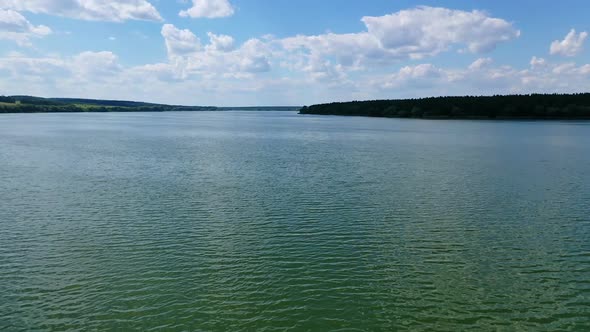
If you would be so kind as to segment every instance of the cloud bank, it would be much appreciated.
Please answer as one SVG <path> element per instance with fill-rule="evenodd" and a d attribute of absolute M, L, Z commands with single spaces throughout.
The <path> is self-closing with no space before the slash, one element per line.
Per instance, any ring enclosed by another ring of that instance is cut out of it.
<path fill-rule="evenodd" d="M 0 8 L 31 12 L 67 17 L 76 19 L 96 21 L 110 21 L 119 22 L 131 20 L 163 21 L 162 17 L 153 5 L 149 2 L 145 0 L 41 0 L 0 0 Z"/>
<path fill-rule="evenodd" d="M 382 16 L 365 16 L 361 20 L 365 27 L 357 32 L 290 36 L 279 38 L 270 35 L 242 40 L 212 31 L 194 31 L 171 24 L 163 24 L 160 31 L 165 57 L 159 62 L 131 66 L 122 64 L 116 54 L 109 52 L 82 52 L 76 55 L 33 57 L 17 53 L 9 53 L 0 58 L 0 72 L 7 79 L 0 81 L 0 91 L 11 94 L 23 93 L 58 96 L 129 99 L 169 103 L 229 105 L 290 104 L 294 105 L 359 99 L 401 98 L 446 95 L 480 95 L 543 92 L 579 92 L 590 84 L 590 64 L 549 60 L 531 54 L 526 69 L 498 63 L 491 53 L 494 49 L 517 39 L 521 33 L 514 24 L 481 11 L 465 11 L 431 7 L 418 7 Z M 0 33 L 0 38 L 26 43 L 35 37 L 41 37 L 50 32 L 49 28 L 33 25 L 15 10 L 0 11 L 0 32 L 16 34 L 9 37 Z M 558 55 L 580 54 L 587 33 L 572 32 L 562 41 L 556 41 L 551 53 Z M 462 60 L 451 66 L 439 65 L 435 59 L 443 53 L 451 54 Z M 38 0 L 29 3 L 48 4 L 58 2 Z M 80 0 L 69 2 L 78 7 Z M 130 3 L 139 1 L 118 1 Z"/>

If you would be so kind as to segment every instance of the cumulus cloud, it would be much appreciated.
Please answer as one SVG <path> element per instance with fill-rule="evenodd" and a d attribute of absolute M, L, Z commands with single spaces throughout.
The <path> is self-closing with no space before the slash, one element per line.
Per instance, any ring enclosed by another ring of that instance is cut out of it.
<path fill-rule="evenodd" d="M 94 52 L 86 51 L 70 57 L 29 57 L 18 54 L 14 56 L 0 58 L 0 68 L 5 69 L 12 69 L 17 73 L 24 73 L 31 75 L 49 73 L 57 70 L 62 71 L 66 71 L 73 75 L 82 76 L 92 79 L 96 78 L 100 74 L 111 74 L 122 69 L 117 56 L 111 52 L 106 51 L 100 52 Z"/>
<path fill-rule="evenodd" d="M 533 56 L 530 62 L 531 68 L 534 69 L 545 67 L 547 65 L 547 61 L 543 58 L 539 58 L 535 56 Z"/>
<path fill-rule="evenodd" d="M 390 64 L 397 61 L 409 59 L 421 59 L 454 49 L 476 53 L 484 53 L 493 50 L 498 44 L 518 37 L 521 33 L 512 24 L 502 19 L 492 17 L 481 11 L 465 11 L 423 6 L 378 17 L 363 17 L 362 21 L 365 25 L 366 31 L 344 34 L 329 33 L 312 36 L 302 35 L 281 39 L 282 47 L 291 52 L 298 52 L 303 56 L 307 55 L 310 62 L 314 57 L 331 58 L 343 66 L 357 68 L 379 64 Z"/>
<path fill-rule="evenodd" d="M 488 52 L 494 49 L 498 43 L 519 37 L 520 32 L 513 27 L 511 23 L 501 19 L 489 17 L 485 12 L 475 10 L 471 12 L 422 6 L 414 9 L 400 11 L 393 14 L 377 17 L 366 17 L 362 19 L 371 35 L 377 38 L 380 45 L 386 49 L 404 49 L 411 53 L 421 54 L 438 53 L 447 49 L 453 44 L 466 45 L 469 51 L 476 53 Z"/>
<path fill-rule="evenodd" d="M 4 10 L 0 9 L 0 39 L 8 40 L 12 40 L 16 42 L 21 46 L 30 44 L 30 38 L 46 36 L 52 32 L 50 28 L 43 25 L 35 26 L 29 22 L 26 18 L 16 11 L 10 10 Z"/>
<path fill-rule="evenodd" d="M 52 56 L 33 58 L 16 53 L 0 59 L 0 70 L 6 79 L 0 81 L 0 90 L 15 94 L 22 93 L 63 96 L 79 96 L 145 100 L 173 103 L 200 104 L 254 103 L 299 104 L 341 100 L 419 97 L 438 95 L 493 94 L 543 92 L 576 92 L 590 85 L 590 64 L 553 63 L 534 56 L 523 69 L 496 63 L 490 56 L 478 55 L 472 63 L 458 68 L 429 63 L 428 58 L 444 52 L 460 52 L 456 56 L 466 58 L 470 52 L 480 53 L 489 51 L 501 43 L 518 37 L 519 32 L 508 22 L 478 11 L 458 11 L 441 8 L 419 7 L 384 16 L 363 18 L 365 30 L 354 33 L 328 33 L 308 36 L 302 35 L 283 38 L 265 36 L 238 43 L 232 36 L 203 31 L 198 33 L 169 24 L 162 25 L 161 34 L 168 56 L 161 62 L 128 67 L 121 64 L 116 55 L 110 52 L 85 52 L 72 56 Z M 0 29 L 27 33 L 39 29 L 13 11 L 10 19 L 0 19 Z M 81 0 L 67 0 L 76 5 Z M 576 41 L 583 34 L 575 34 Z"/>
<path fill-rule="evenodd" d="M 68 65 L 69 70 L 78 77 L 100 79 L 104 79 L 122 70 L 122 67 L 119 63 L 118 58 L 114 53 L 106 51 L 98 52 L 92 52 L 86 51 L 72 57 L 70 62 Z"/>
<path fill-rule="evenodd" d="M 488 52 L 495 48 L 498 44 L 518 37 L 520 33 L 511 23 L 479 11 L 466 11 L 429 7 L 419 7 L 379 17 L 364 17 L 365 31 L 344 34 L 330 33 L 318 35 L 301 35 L 284 38 L 267 37 L 251 39 L 238 46 L 231 36 L 208 33 L 209 44 L 201 46 L 199 38 L 192 31 L 180 29 L 170 24 L 164 25 L 162 32 L 168 51 L 169 64 L 149 68 L 157 71 L 159 76 L 183 79 L 196 75 L 206 76 L 243 77 L 272 71 L 274 67 L 279 66 L 297 76 L 303 76 L 313 82 L 335 82 L 351 84 L 350 74 L 374 71 L 407 59 L 420 59 L 448 51 L 464 51 L 478 53 Z M 441 72 L 432 67 L 423 65 L 415 68 L 409 67 L 396 74 L 395 81 L 428 79 Z M 493 64 L 491 58 L 480 58 L 469 67 L 470 71 L 481 70 Z M 407 72 L 411 68 L 416 72 L 411 75 Z M 204 2 L 195 1 L 203 6 Z"/>
<path fill-rule="evenodd" d="M 398 71 L 388 75 L 372 80 L 371 85 L 381 90 L 385 90 L 398 89 L 411 86 L 414 89 L 422 89 L 434 86 L 435 85 L 442 80 L 444 80 L 447 74 L 444 70 L 442 70 L 431 64 L 421 64 L 413 66 L 404 66 Z"/>
<path fill-rule="evenodd" d="M 575 71 L 576 66 L 575 63 L 566 63 L 555 66 L 553 69 L 553 73 L 555 74 L 559 74 L 570 73 L 574 71 Z"/>
<path fill-rule="evenodd" d="M 585 31 L 577 34 L 575 29 L 572 29 L 566 36 L 564 40 L 560 41 L 559 40 L 553 41 L 550 47 L 550 55 L 559 55 L 569 57 L 573 57 L 579 54 L 583 49 L 583 45 L 589 34 Z"/>
<path fill-rule="evenodd" d="M 181 11 L 179 14 L 181 17 L 202 18 L 219 18 L 232 16 L 234 14 L 235 10 L 231 3 L 227 0 L 193 0 L 193 6 L 186 10 Z"/>
<path fill-rule="evenodd" d="M 217 35 L 213 33 L 210 32 L 207 34 L 210 39 L 210 45 L 207 47 L 211 50 L 226 52 L 233 50 L 234 46 L 234 41 L 233 37 L 226 35 Z"/>
<path fill-rule="evenodd" d="M 269 57 L 272 52 L 269 44 L 259 39 L 255 38 L 246 41 L 239 47 L 235 48 L 233 36 L 219 35 L 209 32 L 210 44 L 202 47 L 199 39 L 192 31 L 185 29 L 180 29 L 171 24 L 167 24 L 161 29 L 167 48 L 169 61 L 172 66 L 167 68 L 174 71 L 173 77 L 186 77 L 197 74 L 210 76 L 237 75 L 241 73 L 261 73 L 271 71 Z"/>
<path fill-rule="evenodd" d="M 240 69 L 245 72 L 255 73 L 268 72 L 271 68 L 268 59 L 263 56 L 250 56 L 252 57 L 247 57 L 241 60 L 240 65 Z"/>
<path fill-rule="evenodd" d="M 55 57 L 41 57 L 43 58 L 28 57 L 18 54 L 14 54 L 16 55 L 0 58 L 0 70 L 1 70 L 11 73 L 5 77 L 9 77 L 20 78 L 23 82 L 28 79 L 33 78 L 38 81 L 46 79 L 50 79 L 53 77 L 66 72 L 65 68 L 67 64 L 63 59 Z M 18 80 L 13 83 L 18 83 Z"/>
<path fill-rule="evenodd" d="M 163 82 L 182 82 L 185 77 L 182 72 L 177 72 L 177 67 L 171 64 L 167 63 L 159 63 L 155 64 L 150 64 L 138 66 L 133 68 L 129 69 L 129 73 L 130 73 L 132 77 L 136 77 L 138 79 L 142 79 L 151 78 Z"/>
<path fill-rule="evenodd" d="M 414 66 L 406 66 L 400 69 L 398 76 L 402 78 L 410 79 L 419 78 L 431 78 L 440 76 L 441 72 L 438 68 L 431 64 L 422 64 Z"/>
<path fill-rule="evenodd" d="M 271 70 L 269 59 L 272 53 L 271 46 L 260 40 L 255 38 L 247 41 L 238 49 L 233 54 L 237 59 L 241 59 L 241 70 L 247 72 L 256 73 L 267 72 Z"/>
<path fill-rule="evenodd" d="M 179 29 L 171 24 L 165 24 L 160 32 L 164 38 L 169 57 L 173 57 L 182 56 L 195 53 L 201 49 L 200 39 L 188 29 Z"/>
<path fill-rule="evenodd" d="M 373 76 L 360 86 L 368 86 L 372 91 L 371 99 L 399 97 L 418 97 L 444 95 L 484 95 L 518 93 L 527 93 L 584 92 L 583 87 L 590 83 L 590 63 L 579 67 L 572 63 L 558 64 L 545 63 L 546 68 L 528 69 L 520 69 L 509 66 L 498 66 L 488 65 L 476 71 L 469 67 L 465 68 L 441 68 L 428 64 L 423 64 L 403 67 L 398 71 L 388 75 Z"/>
<path fill-rule="evenodd" d="M 107 1 L 101 0 L 0 0 L 0 8 L 10 9 L 20 11 L 26 11 L 73 18 L 77 19 L 99 21 L 111 21 L 120 22 L 128 20 L 139 20 L 162 21 L 162 17 L 153 5 L 146 0 L 111 0 Z"/>
<path fill-rule="evenodd" d="M 490 58 L 480 58 L 476 60 L 469 66 L 470 71 L 471 70 L 479 70 L 492 64 L 493 62 L 494 61 Z"/>
<path fill-rule="evenodd" d="M 0 71 L 5 79 L 0 82 L 0 89 L 11 94 L 26 94 L 68 96 L 108 97 L 108 95 L 93 95 L 102 92 L 112 85 L 117 85 L 116 81 L 124 69 L 119 63 L 117 56 L 110 52 L 83 52 L 77 55 L 65 57 L 56 56 L 36 57 L 30 57 L 18 54 L 0 58 Z"/>
<path fill-rule="evenodd" d="M 266 56 L 247 53 L 263 41 L 254 40 L 229 52 L 208 52 L 205 47 L 194 53 L 181 56 L 187 62 L 180 66 L 175 62 L 126 67 L 120 64 L 116 55 L 110 52 L 84 52 L 74 56 L 31 58 L 17 53 L 0 59 L 0 70 L 6 79 L 0 82 L 0 88 L 7 93 L 24 93 L 61 96 L 77 96 L 132 99 L 176 103 L 199 104 L 258 103 L 271 100 L 280 103 L 305 103 L 357 99 L 401 98 L 443 95 L 481 95 L 515 93 L 551 92 L 579 92 L 590 83 L 590 64 L 578 65 L 571 63 L 545 63 L 545 67 L 520 69 L 509 66 L 490 63 L 475 70 L 469 67 L 441 67 L 426 63 L 404 66 L 389 73 L 382 70 L 378 72 L 358 72 L 353 80 L 347 79 L 344 67 L 320 60 L 312 66 L 303 69 L 303 73 L 312 75 L 313 80 L 298 75 L 274 77 L 260 76 L 255 72 L 268 70 Z M 231 101 L 227 99 L 228 94 L 232 96 Z"/>

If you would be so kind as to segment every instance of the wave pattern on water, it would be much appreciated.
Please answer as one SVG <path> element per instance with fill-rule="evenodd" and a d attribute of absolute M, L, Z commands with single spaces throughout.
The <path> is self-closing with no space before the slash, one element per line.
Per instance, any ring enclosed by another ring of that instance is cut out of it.
<path fill-rule="evenodd" d="M 11 115 L 1 119 L 0 130 L 0 331 L 124 330 L 285 331 L 472 330 L 590 330 L 590 177 L 590 127 L 577 123 L 416 121 L 300 116 L 290 113 L 228 113 L 41 115 Z"/>

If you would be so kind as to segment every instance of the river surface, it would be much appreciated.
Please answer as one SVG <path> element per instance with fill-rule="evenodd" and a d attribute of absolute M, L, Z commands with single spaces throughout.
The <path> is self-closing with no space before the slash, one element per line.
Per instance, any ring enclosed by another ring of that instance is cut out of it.
<path fill-rule="evenodd" d="M 191 113 L 75 114 L 9 114 L 0 116 L 0 331 L 140 330 L 145 331 L 464 331 L 590 331 L 590 122 L 464 121 L 439 121 L 296 115 L 292 112 L 199 112 Z"/>

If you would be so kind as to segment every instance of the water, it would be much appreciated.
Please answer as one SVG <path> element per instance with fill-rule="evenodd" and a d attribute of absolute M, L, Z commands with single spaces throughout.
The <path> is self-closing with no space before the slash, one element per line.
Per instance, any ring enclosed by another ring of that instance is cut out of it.
<path fill-rule="evenodd" d="M 132 330 L 275 331 L 434 331 L 590 330 L 590 122 L 522 122 L 440 121 L 304 116 L 289 112 L 227 112 L 215 113 L 101 114 L 49 114 L 1 115 L 0 120 L 0 331 Z"/>

